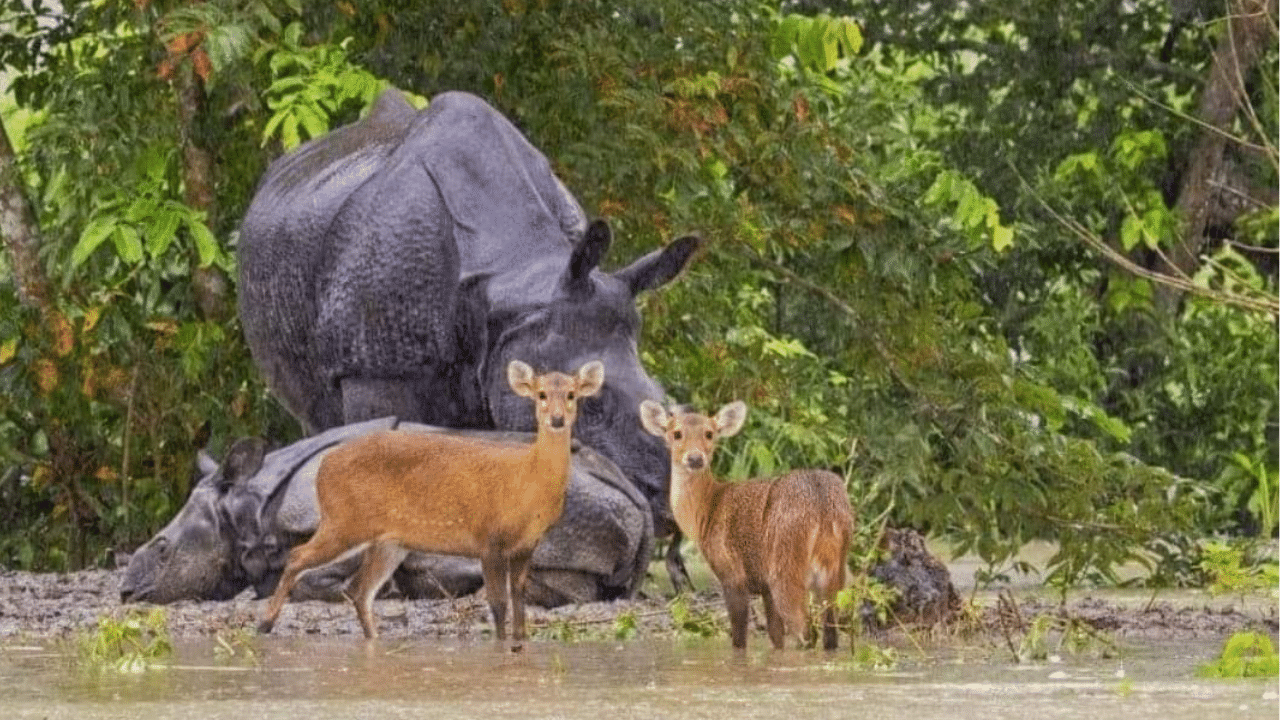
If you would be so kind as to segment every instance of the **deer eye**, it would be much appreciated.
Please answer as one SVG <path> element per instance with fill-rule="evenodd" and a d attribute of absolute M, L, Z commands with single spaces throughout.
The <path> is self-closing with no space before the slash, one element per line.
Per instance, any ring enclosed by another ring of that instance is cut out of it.
<path fill-rule="evenodd" d="M 713 439 L 714 433 L 709 430 L 705 432 L 705 436 L 707 440 L 709 440 Z"/>
<path fill-rule="evenodd" d="M 540 391 L 539 394 L 539 399 L 542 400 L 546 400 L 547 396 L 545 391 Z"/>
<path fill-rule="evenodd" d="M 684 434 L 680 431 L 678 430 L 673 433 L 674 440 L 681 440 Z"/>
<path fill-rule="evenodd" d="M 567 393 L 567 399 L 571 401 L 574 400 L 574 393 L 571 391 Z"/>

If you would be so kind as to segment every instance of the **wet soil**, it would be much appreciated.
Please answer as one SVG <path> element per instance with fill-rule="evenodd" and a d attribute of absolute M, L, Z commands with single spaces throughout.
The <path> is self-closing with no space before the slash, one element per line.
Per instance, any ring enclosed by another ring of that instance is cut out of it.
<path fill-rule="evenodd" d="M 1248 598 L 1212 598 L 1202 594 L 1172 593 L 1144 597 L 1074 592 L 1064 604 L 1033 590 L 1005 592 L 1002 601 L 994 594 L 981 593 L 966 601 L 965 610 L 946 629 L 1001 642 L 1012 632 L 1024 632 L 1036 618 L 1046 615 L 1092 628 L 1115 638 L 1165 639 L 1223 637 L 1244 629 L 1276 634 L 1279 619 L 1274 595 Z M 121 571 L 89 570 L 65 574 L 0 571 L 0 642 L 17 642 L 70 636 L 96 627 L 100 618 L 119 618 L 150 605 L 121 605 L 119 598 Z M 553 609 L 530 608 L 529 621 L 533 637 L 561 639 L 614 637 L 621 631 L 632 637 L 658 637 L 676 632 L 670 598 L 655 592 L 653 598 L 584 604 Z M 489 609 L 479 594 L 451 600 L 381 599 L 374 605 L 383 637 L 428 637 L 479 638 L 490 634 Z M 266 602 L 247 591 L 231 601 L 181 602 L 164 606 L 170 634 L 175 637 L 202 637 L 254 628 Z M 350 604 L 310 601 L 288 603 L 273 632 L 281 636 L 328 636 L 359 635 L 360 629 Z M 722 631 L 727 625 L 723 606 L 715 592 L 704 591 L 683 599 L 683 632 Z"/>

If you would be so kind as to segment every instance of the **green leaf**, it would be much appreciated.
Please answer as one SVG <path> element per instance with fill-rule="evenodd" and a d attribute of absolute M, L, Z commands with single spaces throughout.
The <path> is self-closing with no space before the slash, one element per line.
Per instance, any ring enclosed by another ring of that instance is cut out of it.
<path fill-rule="evenodd" d="M 83 264 L 92 253 L 113 233 L 118 222 L 118 218 L 114 216 L 96 218 L 87 225 L 72 251 L 70 261 L 73 269 Z"/>
<path fill-rule="evenodd" d="M 1129 214 L 1123 219 L 1120 231 L 1121 244 L 1125 251 L 1130 251 L 1142 240 L 1143 232 L 1143 228 L 1142 221 L 1135 215 Z"/>
<path fill-rule="evenodd" d="M 851 19 L 847 18 L 842 18 L 842 41 L 845 45 L 846 51 L 850 56 L 855 55 L 859 53 L 864 43 L 864 39 L 859 25 Z"/>
<path fill-rule="evenodd" d="M 134 226 L 127 224 L 117 224 L 113 238 L 117 253 L 124 262 L 132 265 L 140 263 L 143 259 L 143 248 L 140 235 Z"/>
<path fill-rule="evenodd" d="M 998 225 L 992 232 L 992 247 L 998 252 L 1002 252 L 1012 246 L 1014 233 L 1012 227 L 1008 226 Z"/>
<path fill-rule="evenodd" d="M 191 234 L 198 254 L 200 267 L 207 267 L 217 259 L 220 253 L 219 245 L 216 238 L 203 221 L 193 216 L 186 219 L 188 228 Z"/>
<path fill-rule="evenodd" d="M 181 221 L 181 214 L 172 207 L 159 210 L 145 229 L 146 250 L 153 259 L 163 256 L 171 244 Z"/>

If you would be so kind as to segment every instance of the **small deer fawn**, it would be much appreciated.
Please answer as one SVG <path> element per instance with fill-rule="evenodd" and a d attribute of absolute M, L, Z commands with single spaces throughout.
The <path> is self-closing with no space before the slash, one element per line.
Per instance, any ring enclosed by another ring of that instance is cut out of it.
<path fill-rule="evenodd" d="M 508 592 L 511 598 L 514 640 L 526 638 L 524 595 L 531 555 L 543 534 L 561 515 L 570 472 L 571 436 L 579 399 L 596 393 L 603 386 L 604 370 L 601 361 L 586 363 L 572 377 L 555 371 L 536 377 L 528 364 L 513 360 L 506 369 L 512 391 L 534 401 L 538 432 L 532 445 L 395 430 L 373 434 L 334 449 L 322 462 L 315 481 L 320 518 L 312 539 L 293 550 L 258 630 L 269 633 L 300 574 L 363 549 L 364 555 L 349 594 L 367 638 L 378 637 L 371 609 L 374 595 L 410 550 L 479 558 L 497 638 L 504 641 Z"/>
<path fill-rule="evenodd" d="M 671 414 L 652 400 L 640 404 L 641 421 L 647 431 L 664 439 L 671 453 L 670 504 L 681 533 L 694 540 L 720 582 L 728 612 L 733 648 L 745 648 L 750 594 L 762 595 L 768 633 L 774 648 L 782 649 L 787 633 L 811 643 L 815 639 L 808 612 L 809 590 L 824 607 L 823 646 L 828 650 L 837 648 L 837 633 L 834 600 L 845 581 L 845 562 L 853 527 L 853 514 L 843 481 L 836 474 L 819 470 L 798 470 L 778 477 L 731 484 L 717 480 L 709 468 L 717 439 L 738 433 L 746 417 L 746 405 L 738 400 L 724 407 L 713 417 L 675 410 Z"/>

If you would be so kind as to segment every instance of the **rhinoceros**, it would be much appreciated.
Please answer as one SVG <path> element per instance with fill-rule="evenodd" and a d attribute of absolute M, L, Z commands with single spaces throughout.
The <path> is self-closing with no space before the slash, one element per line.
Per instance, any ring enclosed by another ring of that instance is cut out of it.
<path fill-rule="evenodd" d="M 532 442 L 532 433 L 453 430 L 384 418 L 337 427 L 266 454 L 261 439 L 242 439 L 233 444 L 220 465 L 208 461 L 186 504 L 165 528 L 132 554 L 124 574 L 120 593 L 124 602 L 167 603 L 185 599 L 226 600 L 251 587 L 259 598 L 272 593 L 291 549 L 313 534 L 319 519 L 314 484 L 320 461 L 330 449 L 368 433 L 392 428 L 420 432 L 449 432 Z M 576 442 L 562 520 L 551 527 L 534 553 L 527 601 L 544 606 L 630 596 L 643 580 L 653 548 L 652 512 L 646 499 L 606 457 Z M 456 597 L 476 590 L 484 584 L 478 561 L 415 553 L 398 569 L 393 582 L 407 598 Z M 295 598 L 337 599 L 346 581 L 358 565 L 359 558 L 312 572 L 294 593 Z"/>
<path fill-rule="evenodd" d="M 663 400 L 663 390 L 642 368 L 636 344 L 641 322 L 634 298 L 674 280 L 702 244 L 698 236 L 684 236 L 610 273 L 599 268 L 613 237 L 605 220 L 588 223 L 581 206 L 551 170 L 549 162 L 506 118 L 475 95 L 443 92 L 419 112 L 395 89 L 384 92 L 366 118 L 304 144 L 270 165 L 242 222 L 238 249 L 240 318 L 252 355 L 272 392 L 309 433 L 387 415 L 444 427 L 531 431 L 534 423 L 526 404 L 509 391 L 503 373 L 509 360 L 521 359 L 539 371 L 571 371 L 589 360 L 603 360 L 607 380 L 602 393 L 583 402 L 574 437 L 609 458 L 649 501 L 658 537 L 676 532 L 667 502 L 668 461 L 661 443 L 641 429 L 636 410 L 642 400 Z M 668 568 L 684 579 L 683 564 L 670 554 Z"/>

